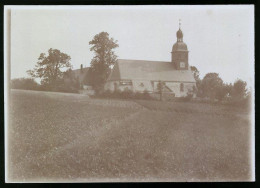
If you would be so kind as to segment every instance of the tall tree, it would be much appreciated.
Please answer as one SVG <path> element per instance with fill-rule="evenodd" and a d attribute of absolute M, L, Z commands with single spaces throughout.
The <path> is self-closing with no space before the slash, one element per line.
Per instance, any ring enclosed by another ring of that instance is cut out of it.
<path fill-rule="evenodd" d="M 71 68 L 70 60 L 71 60 L 70 56 L 64 53 L 60 52 L 60 50 L 50 48 L 48 51 L 48 55 L 44 54 L 46 53 L 41 53 L 38 59 L 38 61 L 34 69 L 32 70 L 28 70 L 27 73 L 31 76 L 35 78 L 40 78 L 41 80 L 41 84 L 44 85 L 48 86 L 51 88 L 55 88 L 60 79 L 62 79 L 63 74 L 67 69 Z"/>
<path fill-rule="evenodd" d="M 195 66 L 190 66 L 191 70 L 196 81 L 196 82 L 200 80 L 199 75 L 200 77 L 200 74 L 198 70 Z"/>
<path fill-rule="evenodd" d="M 223 87 L 223 80 L 220 78 L 218 73 L 209 73 L 207 74 L 206 74 L 202 81 L 201 86 L 201 87 L 203 94 L 204 97 L 208 97 L 212 99 L 216 99 L 218 93 L 220 97 L 222 94 L 223 93 L 218 91 Z"/>
<path fill-rule="evenodd" d="M 114 49 L 118 47 L 117 41 L 112 38 L 110 38 L 108 33 L 106 32 L 102 32 L 94 36 L 93 41 L 92 39 L 89 43 L 92 47 L 89 49 L 94 52 L 95 55 L 91 62 L 91 66 L 89 71 L 90 83 L 94 88 L 98 93 L 103 87 L 110 73 L 110 67 L 115 64 L 117 60 L 117 56 L 115 54 Z"/>
<path fill-rule="evenodd" d="M 163 97 L 163 91 L 165 87 L 165 82 L 159 81 L 157 85 L 157 89 L 160 96 L 160 100 L 162 101 Z"/>
<path fill-rule="evenodd" d="M 241 99 L 245 97 L 246 97 L 247 92 L 246 85 L 247 87 L 247 83 L 244 81 L 240 79 L 239 79 L 235 81 L 233 86 L 232 93 L 233 94 L 231 94 L 234 99 Z"/>
<path fill-rule="evenodd" d="M 201 80 L 199 76 L 200 76 L 200 73 L 198 69 L 194 66 L 190 66 L 192 73 L 196 82 L 196 88 L 193 88 L 193 91 L 196 92 L 197 96 L 200 96 L 198 97 L 202 96 L 201 84 Z"/>

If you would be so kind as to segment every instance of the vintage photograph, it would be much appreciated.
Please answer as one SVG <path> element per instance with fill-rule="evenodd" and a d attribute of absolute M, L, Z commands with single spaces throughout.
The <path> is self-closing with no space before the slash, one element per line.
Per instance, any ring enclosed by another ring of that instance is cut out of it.
<path fill-rule="evenodd" d="M 146 6 L 5 6 L 4 11 L 5 122 L 5 181 L 9 183 L 90 182 L 216 182 L 255 181 L 255 105 L 254 84 L 255 80 L 254 63 L 254 5 L 166 5 Z"/>

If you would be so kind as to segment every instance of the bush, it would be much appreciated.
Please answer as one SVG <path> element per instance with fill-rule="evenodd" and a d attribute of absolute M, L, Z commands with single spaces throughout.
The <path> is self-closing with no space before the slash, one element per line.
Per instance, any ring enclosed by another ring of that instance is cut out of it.
<path fill-rule="evenodd" d="M 108 98 L 112 96 L 112 92 L 110 90 L 106 90 L 101 94 L 106 98 Z"/>
<path fill-rule="evenodd" d="M 32 90 L 39 90 L 40 88 L 40 86 L 34 79 L 30 78 L 17 78 L 19 79 L 15 79 L 11 80 L 11 88 L 13 89 L 17 89 Z"/>
<path fill-rule="evenodd" d="M 193 98 L 193 94 L 189 93 L 186 95 L 187 96 L 181 97 L 177 100 L 184 102 L 192 101 L 190 100 Z"/>
<path fill-rule="evenodd" d="M 148 100 L 152 99 L 151 98 L 151 97 L 148 91 L 146 89 L 143 93 L 143 99 Z"/>
<path fill-rule="evenodd" d="M 130 99 L 134 98 L 134 94 L 132 90 L 129 90 L 128 89 L 124 90 L 121 94 L 121 97 L 124 99 Z"/>
<path fill-rule="evenodd" d="M 142 93 L 138 92 L 135 92 L 134 95 L 134 99 L 142 99 L 143 98 Z"/>
<path fill-rule="evenodd" d="M 43 91 L 59 92 L 72 93 L 79 93 L 79 87 L 76 87 L 78 86 L 74 84 L 76 83 L 70 82 L 64 82 L 63 80 L 59 80 L 55 85 L 45 84 L 40 85 L 40 90 Z"/>
<path fill-rule="evenodd" d="M 137 92 L 133 92 L 132 90 L 125 89 L 127 90 L 122 91 L 118 90 L 112 92 L 109 90 L 107 90 L 97 95 L 96 96 L 96 97 L 103 98 L 109 98 L 126 99 L 141 99 L 148 100 L 152 99 L 152 98 L 148 92 L 149 91 L 144 91 L 144 93 Z"/>

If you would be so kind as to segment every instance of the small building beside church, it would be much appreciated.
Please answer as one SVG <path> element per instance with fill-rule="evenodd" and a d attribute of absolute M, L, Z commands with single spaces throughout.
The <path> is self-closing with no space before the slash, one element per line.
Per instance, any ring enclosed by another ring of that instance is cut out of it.
<path fill-rule="evenodd" d="M 176 97 L 180 97 L 187 96 L 188 93 L 192 93 L 195 97 L 196 83 L 189 65 L 188 53 L 189 53 L 187 46 L 183 41 L 183 33 L 179 27 L 179 29 L 176 34 L 177 36 L 177 42 L 173 45 L 171 55 L 171 62 L 157 61 L 134 60 L 120 59 L 116 62 L 107 81 L 105 85 L 105 90 L 115 91 L 116 90 L 124 91 L 125 90 L 131 90 L 134 92 L 142 92 L 146 91 L 150 93 L 158 93 L 158 83 L 162 81 L 165 85 L 163 91 Z"/>
<path fill-rule="evenodd" d="M 94 95 L 94 91 L 92 87 L 92 86 L 89 85 L 87 81 L 87 76 L 89 73 L 89 67 L 83 67 L 83 64 L 81 64 L 80 67 L 80 69 L 76 69 L 72 70 L 71 69 L 66 72 L 64 76 L 64 82 L 69 86 L 73 86 L 77 88 L 78 88 L 78 92 L 81 94 L 92 95 Z"/>

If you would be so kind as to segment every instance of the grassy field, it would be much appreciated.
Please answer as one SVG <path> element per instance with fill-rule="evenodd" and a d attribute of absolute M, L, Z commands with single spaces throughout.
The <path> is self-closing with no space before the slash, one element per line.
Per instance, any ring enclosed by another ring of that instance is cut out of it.
<path fill-rule="evenodd" d="M 251 128 L 248 112 L 244 109 L 237 109 L 229 106 L 178 102 L 107 100 L 109 99 L 90 99 L 83 95 L 71 94 L 47 93 L 41 92 L 12 90 L 10 97 L 8 135 L 8 180 L 18 182 L 28 181 L 32 182 L 47 181 L 161 181 L 238 181 L 251 179 L 250 143 L 250 132 Z"/>

